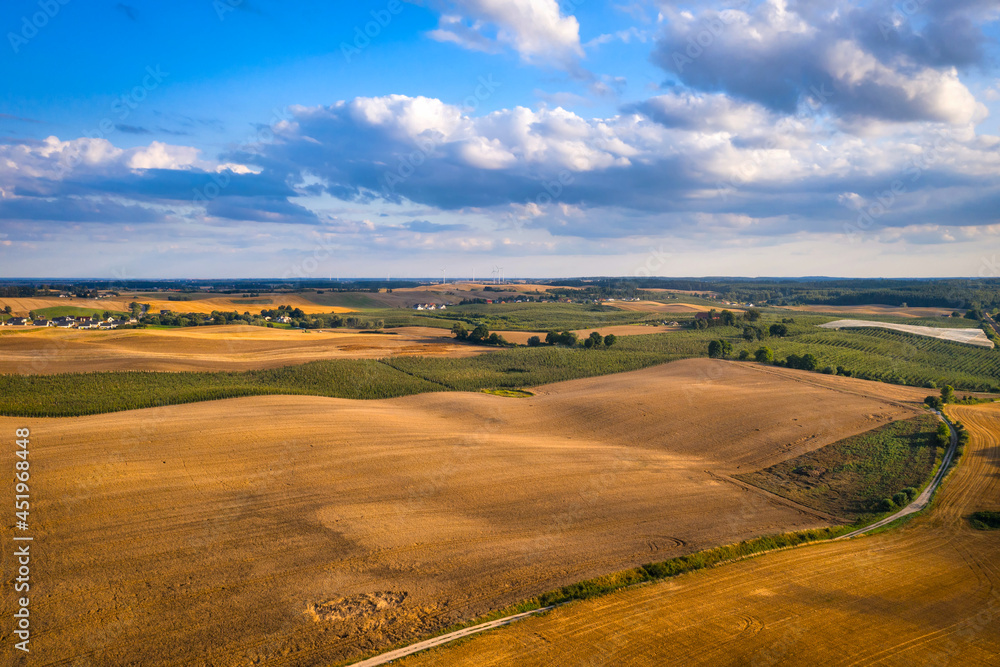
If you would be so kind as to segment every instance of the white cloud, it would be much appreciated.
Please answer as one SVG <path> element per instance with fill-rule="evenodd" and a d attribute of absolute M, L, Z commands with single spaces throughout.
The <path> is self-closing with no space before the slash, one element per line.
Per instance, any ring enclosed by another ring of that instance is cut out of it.
<path fill-rule="evenodd" d="M 154 141 L 149 146 L 131 151 L 127 164 L 132 169 L 169 169 L 173 170 L 189 168 L 196 163 L 199 151 L 195 148 L 184 146 L 174 146 Z"/>
<path fill-rule="evenodd" d="M 450 42 L 468 49 L 491 52 L 506 48 L 514 49 L 525 62 L 568 68 L 584 55 L 579 36 L 579 24 L 576 18 L 562 13 L 556 0 L 451 0 L 446 3 L 448 10 L 440 16 L 438 28 L 429 33 L 430 37 L 439 41 Z"/>

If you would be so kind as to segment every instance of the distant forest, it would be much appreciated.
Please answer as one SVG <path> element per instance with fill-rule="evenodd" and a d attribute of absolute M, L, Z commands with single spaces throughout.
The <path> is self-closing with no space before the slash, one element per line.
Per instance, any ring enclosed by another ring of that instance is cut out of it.
<path fill-rule="evenodd" d="M 549 281 L 554 285 L 584 288 L 607 298 L 616 298 L 638 296 L 646 289 L 665 289 L 715 293 L 727 301 L 783 306 L 810 304 L 846 306 L 868 304 L 882 304 L 895 306 L 951 308 L 956 309 L 989 309 L 1000 307 L 1000 279 L 939 279 L 917 280 L 862 279 L 669 279 L 646 278 L 630 279 L 597 278 L 589 279 Z"/>

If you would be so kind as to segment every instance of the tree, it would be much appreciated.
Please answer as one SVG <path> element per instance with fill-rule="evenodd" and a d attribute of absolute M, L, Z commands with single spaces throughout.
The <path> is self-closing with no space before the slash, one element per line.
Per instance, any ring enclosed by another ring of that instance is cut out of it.
<path fill-rule="evenodd" d="M 943 404 L 954 402 L 955 398 L 954 389 L 951 385 L 947 385 L 941 389 L 941 399 Z"/>
<path fill-rule="evenodd" d="M 784 324 L 774 324 L 770 326 L 769 331 L 770 335 L 774 337 L 782 337 L 786 336 L 788 332 L 788 327 Z"/>
<path fill-rule="evenodd" d="M 463 340 L 467 339 L 469 333 L 464 323 L 462 322 L 456 322 L 452 328 L 452 332 L 458 339 Z"/>
<path fill-rule="evenodd" d="M 554 345 L 559 342 L 559 334 L 555 331 L 549 331 L 546 336 L 545 341 L 547 344 Z"/>
<path fill-rule="evenodd" d="M 480 342 L 487 338 L 489 334 L 487 327 L 479 323 L 468 335 L 468 339 L 474 342 Z"/>
<path fill-rule="evenodd" d="M 799 361 L 799 368 L 805 371 L 815 371 L 819 366 L 819 358 L 818 360 L 814 354 L 806 354 Z"/>
<path fill-rule="evenodd" d="M 722 324 L 728 326 L 734 326 L 736 322 L 736 318 L 735 314 L 728 310 L 723 310 L 721 313 Z"/>
<path fill-rule="evenodd" d="M 761 316 L 761 312 L 757 309 L 751 308 L 744 312 L 743 318 L 749 322 L 755 322 L 759 320 Z"/>
<path fill-rule="evenodd" d="M 9 316 L 12 312 L 12 306 L 8 305 L 4 307 L 3 312 Z"/>
<path fill-rule="evenodd" d="M 712 358 L 726 358 L 732 351 L 732 344 L 724 340 L 714 340 L 709 343 L 709 356 Z"/>
<path fill-rule="evenodd" d="M 616 343 L 617 337 L 613 334 L 609 334 L 604 337 L 604 344 L 606 347 L 610 347 Z"/>
<path fill-rule="evenodd" d="M 111 318 L 111 312 L 107 310 L 103 312 L 102 317 L 103 320 L 107 320 L 107 319 Z"/>
<path fill-rule="evenodd" d="M 36 319 L 36 313 L 33 311 L 29 311 L 28 318 L 32 320 Z"/>
<path fill-rule="evenodd" d="M 603 342 L 603 336 L 594 330 L 589 336 L 588 340 L 592 341 L 592 346 L 600 346 Z"/>
<path fill-rule="evenodd" d="M 539 336 L 532 336 L 528 339 L 527 343 L 529 347 L 536 347 L 541 346 L 542 342 Z"/>
<path fill-rule="evenodd" d="M 746 361 L 746 360 L 750 359 L 750 354 L 748 350 L 744 349 L 742 349 L 738 357 L 740 361 Z"/>
<path fill-rule="evenodd" d="M 584 340 L 583 344 L 586 349 L 590 349 L 594 347 L 594 341 L 593 339 L 588 337 L 588 338 Z"/>
<path fill-rule="evenodd" d="M 757 362 L 769 364 L 773 363 L 774 359 L 773 351 L 769 348 L 765 346 L 758 349 L 755 354 L 755 358 Z"/>

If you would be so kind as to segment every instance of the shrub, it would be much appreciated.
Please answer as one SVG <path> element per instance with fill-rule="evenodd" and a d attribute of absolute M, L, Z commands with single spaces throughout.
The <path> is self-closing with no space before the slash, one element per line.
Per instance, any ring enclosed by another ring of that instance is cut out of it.
<path fill-rule="evenodd" d="M 755 356 L 756 361 L 769 364 L 774 362 L 774 356 L 773 352 L 770 348 L 766 347 L 761 347 L 756 351 Z"/>
<path fill-rule="evenodd" d="M 906 494 L 909 501 L 912 502 L 916 498 L 918 494 L 918 490 L 913 487 L 904 488 L 902 492 Z"/>
<path fill-rule="evenodd" d="M 992 511 L 976 511 L 970 517 L 970 522 L 973 527 L 979 530 L 995 530 L 1000 529 L 1000 512 Z"/>
<path fill-rule="evenodd" d="M 884 498 L 878 502 L 876 509 L 880 512 L 888 512 L 896 509 L 896 505 L 891 498 Z"/>
<path fill-rule="evenodd" d="M 892 500 L 894 504 L 900 507 L 907 505 L 910 501 L 910 496 L 904 491 L 900 491 L 893 495 Z"/>
<path fill-rule="evenodd" d="M 834 375 L 836 374 L 836 369 L 831 365 L 829 365 L 824 368 L 822 372 L 825 374 L 829 374 Z"/>
<path fill-rule="evenodd" d="M 616 336 L 613 334 L 609 334 L 604 337 L 604 343 L 606 347 L 610 347 L 615 344 L 616 340 Z"/>
<path fill-rule="evenodd" d="M 539 336 L 532 336 L 528 339 L 527 343 L 529 347 L 538 347 L 542 344 L 541 340 Z"/>
<path fill-rule="evenodd" d="M 946 447 L 950 444 L 951 434 L 949 427 L 944 422 L 938 423 L 937 432 L 937 444 L 941 447 Z"/>
<path fill-rule="evenodd" d="M 740 351 L 739 356 L 739 360 L 744 361 L 748 360 L 750 358 L 750 354 L 748 350 L 744 349 Z"/>

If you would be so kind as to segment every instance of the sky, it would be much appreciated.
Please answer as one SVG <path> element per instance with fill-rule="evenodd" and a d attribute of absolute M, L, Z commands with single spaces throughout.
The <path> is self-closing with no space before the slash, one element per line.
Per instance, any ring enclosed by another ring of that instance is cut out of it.
<path fill-rule="evenodd" d="M 1000 4 L 993 0 L 742 0 L 699 2 L 660 0 L 379 0 L 357 3 L 259 0 L 176 0 L 172 3 L 65 0 L 6 1 L 0 9 L 0 278 L 321 278 L 488 277 L 500 265 L 508 279 L 583 276 L 999 276 L 1000 264 Z"/>

